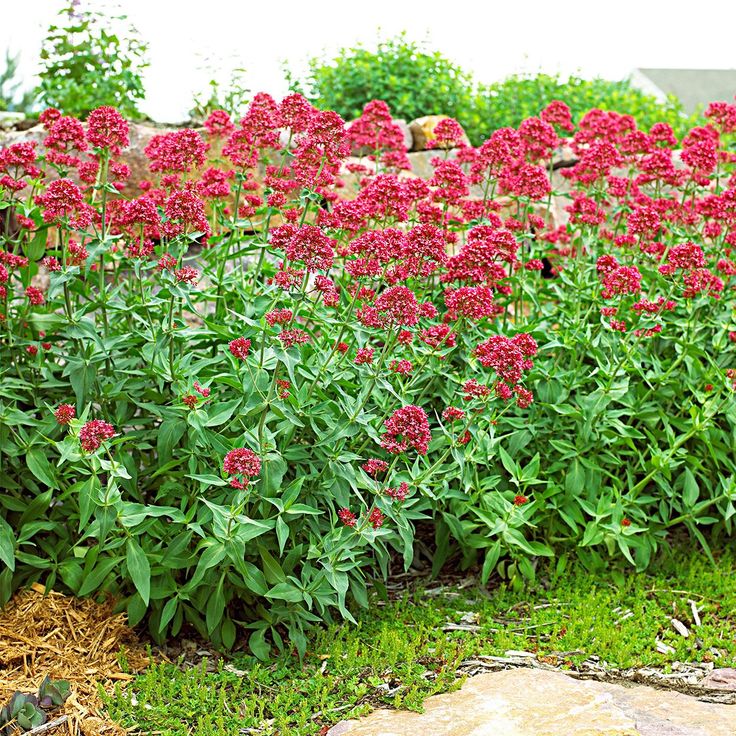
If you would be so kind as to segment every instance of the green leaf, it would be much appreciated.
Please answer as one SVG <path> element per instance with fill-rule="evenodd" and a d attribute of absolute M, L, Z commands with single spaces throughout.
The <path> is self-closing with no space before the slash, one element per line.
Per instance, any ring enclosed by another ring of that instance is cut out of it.
<path fill-rule="evenodd" d="M 129 573 L 138 592 L 147 607 L 150 597 L 151 572 L 149 560 L 146 554 L 134 537 L 129 537 L 126 546 L 126 561 Z"/>
<path fill-rule="evenodd" d="M 53 468 L 42 449 L 37 447 L 30 448 L 26 455 L 26 462 L 29 469 L 34 476 L 50 488 L 57 489 L 58 485 Z"/>
<path fill-rule="evenodd" d="M 499 541 L 496 541 L 486 552 L 486 553 L 481 573 L 481 581 L 484 586 L 486 584 L 497 563 L 500 556 L 501 549 L 501 545 Z"/>
<path fill-rule="evenodd" d="M 284 548 L 289 536 L 289 526 L 280 515 L 276 522 L 276 530 L 279 547 L 279 553 L 283 555 Z"/>
<path fill-rule="evenodd" d="M 31 242 L 24 245 L 23 249 L 26 256 L 32 262 L 40 259 L 44 254 L 46 249 L 47 233 L 47 227 L 43 227 L 38 230 Z"/>
<path fill-rule="evenodd" d="M 193 474 L 185 476 L 197 481 L 207 486 L 224 486 L 228 485 L 227 481 L 217 476 L 209 474 Z"/>
<path fill-rule="evenodd" d="M 697 481 L 689 468 L 685 468 L 683 472 L 683 500 L 684 504 L 687 508 L 691 508 L 697 501 L 699 494 L 699 487 Z"/>
<path fill-rule="evenodd" d="M 80 512 L 78 528 L 80 532 L 86 527 L 92 514 L 98 498 L 100 487 L 99 479 L 95 476 L 91 476 L 87 481 L 77 484 L 73 488 L 78 487 L 78 495 Z"/>
<path fill-rule="evenodd" d="M 95 566 L 93 571 L 85 577 L 81 588 L 77 593 L 78 597 L 83 597 L 98 589 L 105 579 L 120 561 L 119 557 L 109 557 L 104 559 Z"/>
<path fill-rule="evenodd" d="M 220 577 L 214 592 L 208 598 L 206 609 L 206 624 L 208 633 L 211 635 L 219 625 L 224 613 L 225 605 L 225 599 L 223 589 L 223 585 L 224 575 Z"/>
<path fill-rule="evenodd" d="M 254 656 L 263 661 L 267 660 L 270 652 L 270 647 L 265 638 L 266 632 L 264 628 L 260 628 L 252 633 L 249 638 L 249 646 Z"/>
<path fill-rule="evenodd" d="M 213 427 L 222 425 L 232 417 L 241 402 L 240 398 L 220 404 L 216 413 L 209 417 L 206 423 L 206 427 Z"/>
<path fill-rule="evenodd" d="M 0 516 L 0 559 L 11 571 L 15 571 L 15 540 L 12 529 L 5 519 Z"/>
<path fill-rule="evenodd" d="M 272 584 L 283 582 L 286 580 L 286 575 L 277 560 L 263 547 L 259 546 L 259 551 L 263 564 L 263 571 L 267 581 Z"/>
<path fill-rule="evenodd" d="M 190 590 L 195 589 L 204 576 L 207 571 L 222 561 L 227 553 L 225 547 L 221 542 L 217 542 L 206 547 L 204 551 L 200 556 L 194 575 L 188 582 L 186 587 Z"/>
<path fill-rule="evenodd" d="M 158 627 L 159 633 L 163 633 L 175 614 L 179 603 L 178 598 L 174 597 L 167 601 L 162 611 Z"/>
<path fill-rule="evenodd" d="M 171 458 L 173 449 L 186 431 L 187 425 L 183 420 L 177 418 L 173 419 L 167 419 L 162 422 L 158 430 L 157 441 L 157 450 L 160 459 L 159 464 L 167 463 Z"/>
<path fill-rule="evenodd" d="M 501 446 L 499 446 L 498 451 L 501 461 L 504 467 L 513 479 L 517 479 L 519 475 L 519 470 L 517 465 L 505 449 Z"/>
<path fill-rule="evenodd" d="M 298 602 L 303 600 L 303 592 L 288 582 L 284 582 L 276 585 L 266 593 L 266 597 L 284 600 L 290 602 Z"/>

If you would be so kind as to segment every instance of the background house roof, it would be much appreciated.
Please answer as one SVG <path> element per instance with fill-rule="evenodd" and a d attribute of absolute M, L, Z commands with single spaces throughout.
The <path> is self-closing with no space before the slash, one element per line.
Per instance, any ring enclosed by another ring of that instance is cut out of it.
<path fill-rule="evenodd" d="M 695 111 L 698 105 L 707 106 L 709 102 L 718 101 L 733 102 L 736 91 L 736 69 L 713 69 L 637 68 L 632 75 L 632 83 L 644 90 L 661 98 L 671 93 L 679 98 L 688 113 Z"/>

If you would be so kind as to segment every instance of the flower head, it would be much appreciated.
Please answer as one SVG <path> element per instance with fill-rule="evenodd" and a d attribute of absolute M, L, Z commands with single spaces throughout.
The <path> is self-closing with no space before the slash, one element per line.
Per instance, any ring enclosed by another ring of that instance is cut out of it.
<path fill-rule="evenodd" d="M 361 466 L 364 471 L 374 477 L 380 473 L 386 472 L 389 466 L 387 462 L 379 459 L 370 459 Z"/>
<path fill-rule="evenodd" d="M 104 106 L 91 111 L 87 119 L 87 140 L 94 148 L 107 149 L 114 155 L 119 155 L 122 149 L 129 145 L 129 129 L 128 124 L 116 108 L 108 106 Z"/>
<path fill-rule="evenodd" d="M 76 410 L 74 406 L 70 404 L 60 404 L 54 412 L 54 416 L 57 422 L 62 425 L 66 425 L 70 423 L 72 419 L 74 419 L 76 415 Z"/>
<path fill-rule="evenodd" d="M 379 508 L 373 508 L 368 517 L 368 522 L 372 525 L 373 529 L 379 529 L 382 525 L 385 519 L 384 515 Z"/>
<path fill-rule="evenodd" d="M 40 305 L 44 304 L 45 300 L 44 294 L 42 290 L 36 287 L 28 286 L 25 291 L 25 293 L 29 301 L 33 305 Z"/>
<path fill-rule="evenodd" d="M 101 420 L 90 420 L 81 429 L 79 435 L 79 439 L 83 450 L 88 453 L 95 452 L 105 440 L 112 438 L 115 434 L 115 428 L 110 424 Z"/>
<path fill-rule="evenodd" d="M 241 360 L 245 360 L 249 353 L 251 345 L 251 340 L 244 337 L 239 337 L 229 343 L 229 350 L 233 356 Z"/>
<path fill-rule="evenodd" d="M 394 411 L 392 415 L 384 421 L 385 432 L 381 439 L 381 446 L 392 455 L 402 453 L 412 448 L 422 455 L 426 455 L 431 435 L 428 419 L 424 410 L 414 405 L 408 405 Z"/>
<path fill-rule="evenodd" d="M 75 229 L 84 229 L 92 223 L 92 208 L 84 202 L 81 190 L 71 179 L 59 179 L 49 183 L 45 192 L 37 197 L 36 201 L 43 209 L 43 218 L 45 222 L 54 222 L 68 217 L 70 225 Z"/>
<path fill-rule="evenodd" d="M 352 527 L 356 527 L 357 518 L 353 512 L 346 508 L 343 508 L 338 511 L 338 517 L 345 526 Z"/>
<path fill-rule="evenodd" d="M 406 498 L 408 494 L 409 490 L 409 485 L 405 482 L 401 482 L 398 487 L 390 487 L 386 489 L 385 494 L 392 499 L 396 501 L 403 502 Z"/>
<path fill-rule="evenodd" d="M 236 488 L 244 488 L 248 483 L 251 478 L 259 475 L 261 470 L 261 461 L 257 454 L 248 448 L 238 448 L 230 451 L 226 454 L 223 463 L 223 470 L 226 475 L 231 476 L 230 485 Z"/>

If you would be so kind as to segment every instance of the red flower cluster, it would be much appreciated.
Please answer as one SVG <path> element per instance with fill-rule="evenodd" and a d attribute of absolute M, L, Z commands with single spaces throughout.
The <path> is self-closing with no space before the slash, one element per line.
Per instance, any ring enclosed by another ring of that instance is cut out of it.
<path fill-rule="evenodd" d="M 338 511 L 338 517 L 342 523 L 346 526 L 351 527 L 355 527 L 357 522 L 357 518 L 353 512 L 346 508 L 343 508 Z"/>
<path fill-rule="evenodd" d="M 149 169 L 153 172 L 178 173 L 188 173 L 204 164 L 208 146 L 199 133 L 192 129 L 185 128 L 171 132 L 154 136 L 143 151 L 150 161 Z"/>
<path fill-rule="evenodd" d="M 420 315 L 420 306 L 413 291 L 406 286 L 400 285 L 385 290 L 376 300 L 372 306 L 367 306 L 358 310 L 357 316 L 361 323 L 367 326 L 380 329 L 393 328 L 400 326 L 412 326 L 418 323 Z"/>
<path fill-rule="evenodd" d="M 251 345 L 251 340 L 244 337 L 239 337 L 229 343 L 229 349 L 231 354 L 235 357 L 241 360 L 245 360 L 248 356 Z"/>
<path fill-rule="evenodd" d="M 84 424 L 79 433 L 79 438 L 82 449 L 88 453 L 95 452 L 105 440 L 110 439 L 115 435 L 115 428 L 110 424 L 101 420 L 91 420 Z"/>
<path fill-rule="evenodd" d="M 421 455 L 426 455 L 431 437 L 427 415 L 423 409 L 414 405 L 408 405 L 394 411 L 392 415 L 384 421 L 385 433 L 381 439 L 381 447 L 391 454 L 403 453 L 412 448 Z"/>
<path fill-rule="evenodd" d="M 82 193 L 78 186 L 69 179 L 59 179 L 49 183 L 44 194 L 36 196 L 36 203 L 43 208 L 43 218 L 45 222 L 58 222 L 67 218 L 70 226 L 76 230 L 84 230 L 92 223 L 93 211 L 91 207 L 85 203 Z"/>
<path fill-rule="evenodd" d="M 54 416 L 57 422 L 62 425 L 67 425 L 76 417 L 76 410 L 74 406 L 70 404 L 60 404 L 54 412 Z"/>
<path fill-rule="evenodd" d="M 356 356 L 353 362 L 358 365 L 365 364 L 371 364 L 373 361 L 374 353 L 374 349 L 365 347 L 357 350 Z"/>
<path fill-rule="evenodd" d="M 405 482 L 401 482 L 398 487 L 390 487 L 385 490 L 385 494 L 393 500 L 395 501 L 402 502 L 406 499 L 409 491 L 409 485 Z"/>
<path fill-rule="evenodd" d="M 291 322 L 293 317 L 293 313 L 290 309 L 285 308 L 273 310 L 265 314 L 265 320 L 269 326 L 273 326 L 276 324 L 285 324 Z"/>
<path fill-rule="evenodd" d="M 536 342 L 529 334 L 521 333 L 510 339 L 503 336 L 494 336 L 476 346 L 474 354 L 484 367 L 492 367 L 502 382 L 514 386 L 521 381 L 524 370 L 528 370 L 532 365 L 530 358 L 536 354 L 537 348 Z"/>
<path fill-rule="evenodd" d="M 247 486 L 251 478 L 258 476 L 261 471 L 261 461 L 257 454 L 248 448 L 238 448 L 230 451 L 226 454 L 223 463 L 223 472 L 230 477 L 230 485 L 235 488 L 242 489 Z"/>
<path fill-rule="evenodd" d="M 388 470 L 388 463 L 379 459 L 370 459 L 361 466 L 364 471 L 373 477 Z"/>
<path fill-rule="evenodd" d="M 483 286 L 475 287 L 462 287 L 453 290 L 447 289 L 444 296 L 448 312 L 448 316 L 452 319 L 456 319 L 460 316 L 476 322 L 488 317 L 492 317 L 499 313 L 503 308 L 497 308 L 494 302 L 493 291 L 490 287 Z"/>
<path fill-rule="evenodd" d="M 29 286 L 25 289 L 25 293 L 31 305 L 40 305 L 44 304 L 45 300 L 44 294 L 42 290 L 36 287 Z"/>
<path fill-rule="evenodd" d="M 278 338 L 282 343 L 285 348 L 289 348 L 295 345 L 303 344 L 309 342 L 309 335 L 301 329 L 296 328 L 294 329 L 283 330 L 279 333 Z"/>
<path fill-rule="evenodd" d="M 113 155 L 118 156 L 129 144 L 129 129 L 128 124 L 116 108 L 104 106 L 91 111 L 87 119 L 87 140 L 92 147 L 99 149 L 107 149 Z"/>

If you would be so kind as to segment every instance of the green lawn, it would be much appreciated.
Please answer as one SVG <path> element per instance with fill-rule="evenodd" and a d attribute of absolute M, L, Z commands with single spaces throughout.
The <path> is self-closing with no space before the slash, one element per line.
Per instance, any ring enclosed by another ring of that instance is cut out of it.
<path fill-rule="evenodd" d="M 601 579 L 579 568 L 539 574 L 537 588 L 527 590 L 438 588 L 436 583 L 407 593 L 399 600 L 385 602 L 374 597 L 370 612 L 361 612 L 359 626 L 341 625 L 315 633 L 304 662 L 286 655 L 265 664 L 240 655 L 228 663 L 240 673 L 225 670 L 221 661 L 216 672 L 207 673 L 204 667 L 182 670 L 172 665 L 155 666 L 137 678 L 124 693 L 108 704 L 111 717 L 138 733 L 172 736 L 181 734 L 228 735 L 250 728 L 254 734 L 320 734 L 339 720 L 364 713 L 376 706 L 419 709 L 425 696 L 457 687 L 456 669 L 463 660 L 480 655 L 502 655 L 508 650 L 525 650 L 545 654 L 578 652 L 561 656 L 570 668 L 594 653 L 611 666 L 666 665 L 675 661 L 701 661 L 716 657 L 711 648 L 720 652 L 717 666 L 736 666 L 736 554 L 720 552 L 715 568 L 699 549 L 689 555 L 681 551 L 662 560 L 646 574 L 617 574 Z M 692 630 L 693 616 L 688 599 L 696 602 L 702 623 L 686 638 L 676 632 L 670 621 L 674 616 Z M 474 631 L 442 630 L 449 624 L 471 625 Z M 674 652 L 659 653 L 655 640 L 674 648 Z"/>

